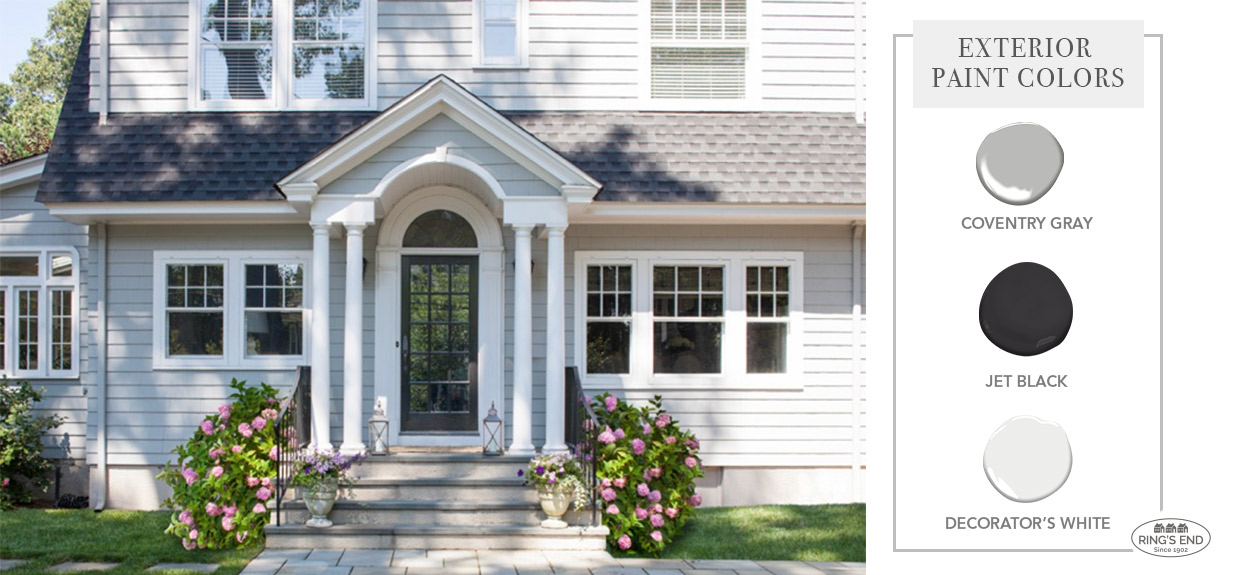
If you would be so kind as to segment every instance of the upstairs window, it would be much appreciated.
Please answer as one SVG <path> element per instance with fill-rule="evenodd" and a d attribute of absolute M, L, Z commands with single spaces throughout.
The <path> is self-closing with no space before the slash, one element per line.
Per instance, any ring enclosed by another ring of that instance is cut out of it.
<path fill-rule="evenodd" d="M 745 97 L 747 74 L 747 17 L 745 0 L 651 0 L 651 94 L 654 99 L 741 99 Z"/>
<path fill-rule="evenodd" d="M 374 100 L 371 87 L 373 74 L 371 25 L 374 0 L 195 0 L 196 38 L 193 55 L 196 60 L 194 77 L 196 103 L 202 109 L 296 109 L 369 107 Z"/>
<path fill-rule="evenodd" d="M 476 37 L 477 64 L 481 66 L 502 67 L 526 66 L 525 33 L 523 24 L 526 20 L 525 12 L 526 0 L 477 0 Z"/>

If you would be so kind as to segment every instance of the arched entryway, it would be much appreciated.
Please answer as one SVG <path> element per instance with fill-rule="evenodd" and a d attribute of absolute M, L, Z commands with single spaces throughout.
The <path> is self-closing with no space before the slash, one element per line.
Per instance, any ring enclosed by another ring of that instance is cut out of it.
<path fill-rule="evenodd" d="M 392 440 L 395 445 L 479 445 L 480 421 L 491 403 L 502 405 L 501 337 L 502 331 L 502 233 L 496 217 L 480 199 L 469 191 L 445 185 L 417 189 L 396 203 L 381 224 L 378 240 L 375 339 L 375 395 L 387 397 Z"/>

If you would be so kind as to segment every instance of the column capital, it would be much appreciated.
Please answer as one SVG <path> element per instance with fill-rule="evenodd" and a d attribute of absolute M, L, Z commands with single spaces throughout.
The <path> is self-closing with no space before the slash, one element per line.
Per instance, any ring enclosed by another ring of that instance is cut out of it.
<path fill-rule="evenodd" d="M 556 225 L 554 226 L 550 226 L 546 227 L 549 237 L 563 237 L 568 225 Z"/>
<path fill-rule="evenodd" d="M 369 224 L 365 222 L 346 222 L 342 225 L 345 227 L 348 236 L 357 235 L 363 235 L 364 230 L 368 227 Z"/>
<path fill-rule="evenodd" d="M 521 224 L 519 225 L 514 225 L 510 226 L 515 230 L 516 236 L 526 236 L 530 237 L 531 233 L 535 226 L 529 225 L 525 225 Z"/>
<path fill-rule="evenodd" d="M 313 231 L 315 235 L 322 235 L 329 234 L 332 228 L 332 224 L 328 222 L 311 222 L 309 224 Z"/>

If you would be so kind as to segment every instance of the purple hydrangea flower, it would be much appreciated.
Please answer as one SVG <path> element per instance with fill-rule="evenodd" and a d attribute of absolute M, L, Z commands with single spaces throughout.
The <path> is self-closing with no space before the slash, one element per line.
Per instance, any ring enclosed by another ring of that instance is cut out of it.
<path fill-rule="evenodd" d="M 623 534 L 618 540 L 618 544 L 619 548 L 623 550 L 627 550 L 631 548 L 632 544 L 631 538 L 627 535 Z"/>
<path fill-rule="evenodd" d="M 664 517 L 660 514 L 653 514 L 650 519 L 651 526 L 658 527 L 664 527 Z"/>
<path fill-rule="evenodd" d="M 610 488 L 605 488 L 601 493 L 602 497 L 606 502 L 610 502 L 615 500 L 617 496 L 616 492 Z"/>
<path fill-rule="evenodd" d="M 240 434 L 247 438 L 252 436 L 253 432 L 253 428 L 247 423 L 241 423 L 238 428 Z"/>
<path fill-rule="evenodd" d="M 186 468 L 182 470 L 182 475 L 186 481 L 187 484 L 191 486 L 199 479 L 197 472 L 192 468 Z"/>
<path fill-rule="evenodd" d="M 645 451 L 645 443 L 640 439 L 637 438 L 632 441 L 632 447 L 635 455 L 642 455 Z"/>
<path fill-rule="evenodd" d="M 617 439 L 612 430 L 607 426 L 604 431 L 599 434 L 598 439 L 600 442 L 606 444 L 606 445 L 614 443 Z"/>
<path fill-rule="evenodd" d="M 619 507 L 615 504 L 609 504 L 606 509 L 606 513 L 612 515 L 616 515 L 620 513 Z"/>
<path fill-rule="evenodd" d="M 663 542 L 663 537 L 662 533 L 658 530 L 654 530 L 650 535 L 652 539 L 658 542 Z"/>
<path fill-rule="evenodd" d="M 649 501 L 655 502 L 659 502 L 661 499 L 661 494 L 659 490 L 654 490 L 649 493 L 647 497 L 648 497 Z"/>
<path fill-rule="evenodd" d="M 662 413 L 656 418 L 655 423 L 656 427 L 660 428 L 664 428 L 670 423 L 671 419 L 668 414 Z"/>
<path fill-rule="evenodd" d="M 605 406 L 608 412 L 614 412 L 618 405 L 618 401 L 616 397 L 610 395 L 605 398 Z"/>
<path fill-rule="evenodd" d="M 213 434 L 215 430 L 213 424 L 210 420 L 206 420 L 201 423 L 200 428 L 203 433 L 208 436 Z"/>
<path fill-rule="evenodd" d="M 641 483 L 637 485 L 636 490 L 637 494 L 641 497 L 645 497 L 649 495 L 650 491 L 649 486 L 645 483 Z"/>

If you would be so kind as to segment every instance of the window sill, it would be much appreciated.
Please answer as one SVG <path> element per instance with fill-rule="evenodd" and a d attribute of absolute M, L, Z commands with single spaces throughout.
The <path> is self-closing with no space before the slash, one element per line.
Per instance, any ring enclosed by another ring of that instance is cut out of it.
<path fill-rule="evenodd" d="M 186 360 L 182 361 L 165 359 L 155 361 L 152 366 L 153 371 L 206 371 L 210 370 L 225 371 L 280 371 L 293 370 L 300 366 L 307 364 L 307 358 L 298 357 L 293 360 L 281 360 L 277 362 L 244 363 L 232 364 L 219 361 Z"/>
<path fill-rule="evenodd" d="M 473 66 L 473 70 L 478 72 L 493 71 L 525 71 L 530 70 L 530 64 L 526 63 L 520 63 L 516 64 L 477 64 Z"/>
<path fill-rule="evenodd" d="M 44 373 L 6 373 L 0 374 L 0 377 L 10 380 L 72 380 L 79 379 L 80 374 L 77 370 L 69 371 L 48 374 Z"/>
<path fill-rule="evenodd" d="M 753 374 L 747 377 L 713 376 L 667 376 L 663 375 L 637 379 L 631 376 L 611 377 L 583 376 L 582 386 L 585 391 L 601 391 L 618 389 L 626 391 L 691 391 L 710 390 L 733 391 L 802 391 L 805 386 L 805 376 L 800 374 L 787 374 L 772 376 Z"/>

